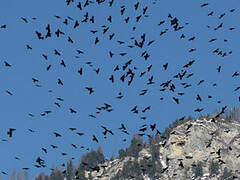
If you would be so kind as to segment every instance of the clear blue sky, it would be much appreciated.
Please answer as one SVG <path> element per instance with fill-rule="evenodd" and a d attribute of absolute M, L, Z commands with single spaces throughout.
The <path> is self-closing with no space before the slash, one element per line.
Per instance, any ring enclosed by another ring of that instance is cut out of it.
<path fill-rule="evenodd" d="M 119 149 L 127 147 L 133 134 L 138 132 L 139 127 L 144 124 L 157 124 L 157 128 L 161 131 L 170 123 L 178 118 L 191 115 L 195 117 L 199 114 L 193 111 L 197 108 L 204 108 L 203 113 L 211 113 L 227 104 L 228 108 L 239 106 L 239 91 L 233 90 L 240 85 L 239 76 L 232 77 L 232 74 L 240 69 L 239 54 L 239 12 L 240 2 L 233 0 L 223 1 L 211 0 L 207 6 L 200 6 L 208 1 L 176 1 L 170 0 L 152 1 L 141 1 L 137 10 L 133 9 L 137 1 L 114 1 L 112 7 L 108 7 L 109 0 L 100 5 L 92 4 L 80 10 L 76 7 L 79 1 L 75 1 L 68 6 L 64 0 L 51 0 L 33 1 L 25 0 L 17 1 L 9 0 L 0 2 L 0 26 L 6 24 L 7 28 L 0 28 L 0 95 L 1 99 L 0 104 L 1 119 L 0 138 L 8 141 L 0 141 L 0 171 L 8 172 L 8 176 L 1 174 L 2 179 L 8 179 L 13 169 L 19 170 L 25 167 L 30 168 L 29 173 L 30 179 L 41 172 L 49 173 L 54 164 L 58 166 L 75 156 L 75 165 L 83 153 L 87 153 L 86 148 L 95 149 L 101 145 L 107 158 L 117 154 Z M 135 74 L 132 84 L 127 86 L 128 76 L 124 83 L 119 79 L 130 68 Z M 171 79 L 176 88 L 174 92 L 170 91 L 168 87 L 164 92 L 160 90 L 160 84 Z M 180 30 L 175 32 L 170 24 L 169 13 L 178 19 L 179 26 L 185 26 Z M 47 24 L 50 24 L 52 37 L 42 40 L 38 39 L 35 31 L 41 32 L 45 37 Z M 47 167 L 39 169 L 35 168 L 35 161 L 38 156 L 45 160 Z M 133 38 L 140 42 L 142 33 L 146 34 L 145 42 L 143 48 L 135 47 Z M 103 110 L 98 115 L 96 107 L 103 107 L 105 103 L 111 104 L 113 111 L 109 112 Z M 113 131 L 114 135 L 107 135 L 107 139 L 103 138 L 101 125 L 105 126 Z M 182 80 L 172 77 L 181 72 L 182 68 L 188 71 Z M 131 136 L 127 136 L 118 130 L 123 122 Z M 90 19 L 94 15 L 94 22 L 81 23 L 87 11 Z M 147 17 L 142 16 L 137 23 L 135 18 L 142 14 L 142 9 L 147 6 Z M 217 48 L 228 55 L 224 57 L 211 52 Z M 9 128 L 15 128 L 12 139 L 8 137 L 7 132 Z M 58 28 L 66 34 L 57 38 L 55 34 Z M 122 67 L 130 58 L 132 62 L 124 72 Z M 150 56 L 146 61 L 141 55 L 145 50 Z M 189 68 L 183 68 L 190 60 L 196 60 Z M 140 78 L 140 73 L 146 71 L 152 63 L 152 69 Z M 136 104 L 139 113 L 135 114 L 130 111 Z M 94 91 L 90 96 L 85 87 L 92 87 Z M 39 115 L 47 109 L 53 112 L 44 116 Z M 102 25 L 110 26 L 108 30 L 104 35 Z M 93 134 L 97 136 L 99 143 L 91 141 Z M 148 90 L 144 96 L 138 96 L 142 89 Z M 126 10 L 123 15 L 119 14 L 123 4 Z M 69 16 L 74 20 L 68 19 L 68 26 L 62 22 Z M 146 106 L 151 106 L 151 110 L 141 113 Z M 80 25 L 74 30 L 73 26 L 77 19 Z M 152 75 L 154 84 L 146 84 Z M 55 137 L 53 132 L 59 132 L 63 137 Z M 60 52 L 61 56 L 54 55 L 54 48 Z M 202 102 L 196 101 L 197 93 L 202 98 Z M 220 23 L 224 23 L 221 29 L 214 30 Z M 122 100 L 116 98 L 120 91 L 123 96 Z M 186 89 L 180 83 L 192 84 Z M 180 103 L 176 104 L 172 97 L 179 98 Z M 84 54 L 77 55 L 76 49 L 82 50 Z M 168 62 L 168 70 L 163 70 L 163 65 Z M 112 23 L 107 21 L 108 15 L 112 15 Z M 66 68 L 60 65 L 62 58 L 66 64 Z M 108 80 L 113 73 L 115 83 Z M 40 148 L 48 148 L 48 154 L 44 153 Z M 79 75 L 78 70 L 83 67 L 83 75 Z M 59 78 L 63 81 L 63 86 L 57 84 Z M 42 53 L 48 55 L 48 60 L 43 59 Z M 76 114 L 71 114 L 69 108 L 76 110 Z M 50 144 L 57 145 L 58 149 L 52 149 Z M 115 33 L 113 39 L 109 41 L 109 35 Z M 112 71 L 119 64 L 120 71 Z M 76 127 L 76 131 L 69 131 L 69 127 Z M 83 132 L 84 136 L 78 136 L 75 132 Z M 63 102 L 56 100 L 57 96 L 63 98 Z M 77 149 L 72 148 L 71 143 L 78 145 Z M 33 83 L 32 78 L 38 79 L 39 83 Z M 94 44 L 96 36 L 101 42 Z M 12 67 L 6 67 L 4 61 L 8 62 Z M 109 51 L 114 53 L 113 58 L 109 57 Z M 124 19 L 130 16 L 129 22 L 125 23 Z M 160 32 L 167 29 L 166 33 L 160 36 Z M 151 40 L 155 40 L 150 46 L 146 45 Z M 68 35 L 72 39 L 73 43 L 68 42 Z M 99 75 L 93 70 L 100 68 Z M 66 152 L 67 156 L 63 157 L 60 152 Z M 24 22 L 21 17 L 27 18 L 28 23 Z M 95 35 L 90 30 L 99 30 Z M 120 46 L 118 40 L 126 42 Z M 179 96 L 178 92 L 184 92 L 184 96 Z M 203 84 L 197 85 L 200 80 L 204 80 Z M 186 78 L 190 73 L 194 73 L 192 77 Z M 54 102 L 59 102 L 60 108 L 56 106 Z M 50 70 L 46 71 L 47 66 L 51 64 Z M 163 24 L 158 26 L 159 22 L 166 20 Z M 180 39 L 181 34 L 185 34 L 185 38 Z M 196 37 L 192 42 L 188 39 L 192 37 Z M 32 50 L 26 48 L 27 44 L 31 46 Z M 119 53 L 127 53 L 123 58 Z M 92 113 L 96 118 L 88 117 Z M 127 138 L 127 142 L 122 142 L 123 138 Z M 221 65 L 221 72 L 216 70 Z M 196 51 L 188 52 L 195 47 Z M 218 17 L 225 12 L 223 18 Z M 216 37 L 214 42 L 208 41 Z M 207 15 L 213 10 L 212 16 Z M 31 112 L 35 117 L 28 116 Z M 13 159 L 16 155 L 20 160 Z M 131 29 L 136 25 L 136 31 Z M 91 66 L 85 63 L 91 61 Z M 14 95 L 9 95 L 7 89 Z M 148 129 L 147 134 L 153 133 Z M 34 133 L 27 130 L 34 129 Z M 79 149 L 82 145 L 86 149 Z M 142 121 L 143 116 L 148 118 Z M 234 7 L 236 11 L 230 12 Z M 62 17 L 57 19 L 54 15 Z M 133 49 L 127 46 L 133 45 Z M 85 2 L 81 1 L 83 6 Z M 212 96 L 211 100 L 208 95 Z"/>

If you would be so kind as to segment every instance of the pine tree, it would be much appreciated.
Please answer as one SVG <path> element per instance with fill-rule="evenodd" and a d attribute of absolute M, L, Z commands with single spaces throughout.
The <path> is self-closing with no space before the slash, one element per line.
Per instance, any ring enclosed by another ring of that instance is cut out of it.
<path fill-rule="evenodd" d="M 122 149 L 121 148 L 118 152 L 119 156 L 120 159 L 126 157 L 126 152 Z"/>
<path fill-rule="evenodd" d="M 88 166 L 96 166 L 98 164 L 103 163 L 105 162 L 105 158 L 101 147 L 99 147 L 97 151 L 93 151 L 93 150 L 90 152 L 82 156 L 82 158 L 81 162 L 85 162 L 88 163 Z"/>
<path fill-rule="evenodd" d="M 48 179 L 53 180 L 64 180 L 64 178 L 61 172 L 57 169 L 56 169 L 52 171 L 50 175 L 50 178 Z"/>
<path fill-rule="evenodd" d="M 228 120 L 240 120 L 239 117 L 239 108 L 235 107 L 229 110 L 229 111 L 225 113 L 225 118 Z"/>
<path fill-rule="evenodd" d="M 46 180 L 46 177 L 44 173 L 40 173 L 36 178 L 35 176 L 35 180 Z"/>
<path fill-rule="evenodd" d="M 22 180 L 23 178 L 22 172 L 20 171 L 19 171 L 17 176 L 17 180 Z"/>
<path fill-rule="evenodd" d="M 28 175 L 28 171 L 24 171 L 24 176 L 25 180 L 29 180 Z"/>
<path fill-rule="evenodd" d="M 13 170 L 11 174 L 10 180 L 15 180 L 16 172 L 16 170 Z"/>
<path fill-rule="evenodd" d="M 138 155 L 138 154 L 142 148 L 143 142 L 142 138 L 138 135 L 136 134 L 135 134 L 132 139 L 131 142 L 130 147 L 126 149 L 126 155 L 129 156 L 137 157 Z"/>
<path fill-rule="evenodd" d="M 70 159 L 67 164 L 66 176 L 67 180 L 72 180 L 74 176 L 74 168 L 72 162 L 72 160 Z"/>

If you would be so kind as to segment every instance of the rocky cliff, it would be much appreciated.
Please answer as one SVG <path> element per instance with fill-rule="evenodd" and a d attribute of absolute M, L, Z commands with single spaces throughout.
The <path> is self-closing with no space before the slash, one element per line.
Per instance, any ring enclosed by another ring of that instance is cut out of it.
<path fill-rule="evenodd" d="M 142 180 L 170 180 L 175 179 L 179 180 L 194 179 L 220 179 L 224 180 L 229 179 L 240 179 L 240 121 L 232 120 L 228 120 L 220 118 L 216 120 L 209 118 L 201 118 L 183 123 L 172 129 L 168 137 L 159 141 L 159 142 L 150 144 L 150 143 L 144 145 L 136 157 L 127 156 L 107 161 L 103 164 L 99 164 L 93 171 L 85 171 L 85 177 L 91 179 L 98 180 L 125 180 L 129 179 Z"/>

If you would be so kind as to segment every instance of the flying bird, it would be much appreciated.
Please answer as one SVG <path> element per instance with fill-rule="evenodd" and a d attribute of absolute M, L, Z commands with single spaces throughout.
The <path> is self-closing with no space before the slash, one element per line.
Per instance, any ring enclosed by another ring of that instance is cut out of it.
<path fill-rule="evenodd" d="M 93 135 L 93 139 L 92 140 L 97 142 L 98 143 L 99 142 L 95 135 Z"/>
<path fill-rule="evenodd" d="M 4 61 L 5 66 L 7 67 L 11 67 L 11 66 L 8 62 Z"/>
<path fill-rule="evenodd" d="M 75 113 L 76 115 L 77 111 L 73 110 L 75 109 L 69 108 L 70 112 L 71 113 Z"/>
<path fill-rule="evenodd" d="M 54 135 L 57 137 L 62 137 L 61 134 L 60 134 L 56 132 L 54 132 Z"/>
<path fill-rule="evenodd" d="M 12 132 L 17 130 L 14 128 L 9 128 L 9 131 L 7 133 L 9 136 L 11 138 L 13 134 L 14 133 Z"/>
<path fill-rule="evenodd" d="M 179 99 L 175 97 L 173 97 L 173 99 L 178 105 L 179 103 Z"/>
<path fill-rule="evenodd" d="M 58 83 L 59 85 L 63 85 L 63 81 L 62 83 L 61 79 L 58 79 Z"/>
<path fill-rule="evenodd" d="M 87 87 L 86 88 L 89 92 L 89 94 L 92 94 L 94 92 L 93 88 Z"/>

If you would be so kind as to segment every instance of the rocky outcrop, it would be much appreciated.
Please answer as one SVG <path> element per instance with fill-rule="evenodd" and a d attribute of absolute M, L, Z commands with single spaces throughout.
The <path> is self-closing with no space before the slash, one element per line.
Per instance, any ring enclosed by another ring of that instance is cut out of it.
<path fill-rule="evenodd" d="M 202 119 L 188 121 L 172 129 L 172 130 L 168 138 L 155 144 L 146 144 L 139 153 L 137 157 L 133 157 L 127 156 L 123 158 L 117 158 L 111 161 L 107 161 L 103 164 L 99 164 L 99 171 L 86 171 L 86 175 L 95 180 L 99 179 L 104 180 L 136 179 L 137 180 L 169 180 L 176 179 L 180 180 L 193 179 L 211 179 L 215 180 L 222 179 L 240 179 L 240 121 L 220 119 L 216 121 L 212 121 L 212 119 L 206 119 L 202 118 Z M 158 152 L 153 153 L 153 149 Z"/>

